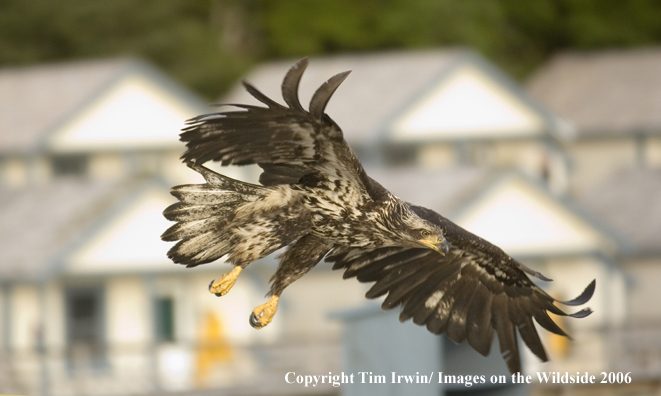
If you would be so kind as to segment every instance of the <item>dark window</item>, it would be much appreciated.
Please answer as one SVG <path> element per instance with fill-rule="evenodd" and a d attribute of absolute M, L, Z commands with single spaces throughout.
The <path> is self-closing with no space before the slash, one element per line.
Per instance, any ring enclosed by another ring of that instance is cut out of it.
<path fill-rule="evenodd" d="M 102 296 L 101 289 L 90 288 L 72 289 L 66 291 L 66 328 L 68 357 L 71 363 L 77 366 L 96 365 L 103 362 L 104 356 L 103 324 L 102 315 Z"/>
<path fill-rule="evenodd" d="M 70 155 L 54 155 L 51 159 L 51 163 L 53 175 L 58 176 L 83 176 L 87 173 L 88 163 L 88 156 L 81 154 L 72 154 Z"/>
<path fill-rule="evenodd" d="M 383 154 L 385 158 L 389 165 L 398 166 L 407 166 L 414 165 L 416 161 L 417 149 L 415 146 L 410 145 L 408 146 L 404 145 L 396 146 L 392 145 L 387 147 L 384 151 Z"/>
<path fill-rule="evenodd" d="M 161 298 L 157 298 L 155 302 L 155 322 L 156 340 L 160 342 L 170 342 L 174 341 L 174 300 L 170 297 L 165 297 Z"/>

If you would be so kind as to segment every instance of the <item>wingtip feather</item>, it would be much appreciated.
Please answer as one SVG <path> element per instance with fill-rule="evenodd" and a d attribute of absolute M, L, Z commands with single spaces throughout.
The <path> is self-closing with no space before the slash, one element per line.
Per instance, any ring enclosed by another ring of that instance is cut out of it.
<path fill-rule="evenodd" d="M 575 306 L 582 305 L 588 302 L 592 297 L 596 289 L 596 279 L 594 279 L 584 290 L 580 295 L 573 299 L 568 301 L 559 301 L 562 305 Z"/>
<path fill-rule="evenodd" d="M 282 85 L 282 94 L 283 98 L 290 108 L 302 111 L 304 110 L 299 101 L 298 92 L 300 81 L 303 74 L 308 65 L 308 59 L 306 56 L 294 64 L 288 71 L 284 78 Z"/>
<path fill-rule="evenodd" d="M 332 77 L 319 87 L 312 97 L 309 108 L 309 111 L 312 116 L 318 120 L 322 120 L 326 106 L 331 97 L 339 86 L 347 77 L 350 73 L 350 71 L 344 71 L 346 72 L 339 73 Z"/>

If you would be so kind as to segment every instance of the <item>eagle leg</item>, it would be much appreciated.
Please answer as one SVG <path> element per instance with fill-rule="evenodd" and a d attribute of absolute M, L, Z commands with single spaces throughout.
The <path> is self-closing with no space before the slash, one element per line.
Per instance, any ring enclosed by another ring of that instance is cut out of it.
<path fill-rule="evenodd" d="M 268 302 L 255 308 L 251 314 L 249 322 L 252 327 L 258 329 L 262 328 L 269 324 L 272 320 L 277 310 L 278 303 L 279 297 L 274 295 L 270 298 Z"/>
<path fill-rule="evenodd" d="M 240 266 L 236 266 L 230 272 L 225 274 L 216 281 L 212 281 L 209 285 L 209 291 L 219 297 L 227 294 L 234 285 L 237 279 L 243 268 Z"/>
<path fill-rule="evenodd" d="M 306 234 L 291 245 L 281 257 L 279 266 L 275 273 L 271 279 L 271 287 L 268 295 L 272 296 L 268 302 L 255 308 L 251 314 L 250 319 L 251 326 L 258 329 L 266 326 L 271 322 L 276 311 L 279 297 L 286 287 L 304 275 L 318 263 L 328 252 L 332 248 L 333 244 L 311 235 Z"/>

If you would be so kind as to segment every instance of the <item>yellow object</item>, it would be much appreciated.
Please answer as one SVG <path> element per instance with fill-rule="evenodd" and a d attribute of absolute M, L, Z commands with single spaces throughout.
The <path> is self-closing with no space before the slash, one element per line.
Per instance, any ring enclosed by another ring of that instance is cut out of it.
<path fill-rule="evenodd" d="M 556 334 L 550 333 L 548 341 L 549 349 L 552 355 L 557 358 L 561 358 L 566 356 L 569 351 L 570 341 L 568 337 L 562 336 Z M 566 332 L 564 317 L 551 314 L 549 314 L 554 322 L 558 324 L 561 329 Z"/>
<path fill-rule="evenodd" d="M 232 349 L 226 339 L 222 322 L 217 315 L 210 311 L 206 312 L 199 334 L 196 360 L 195 385 L 200 388 L 205 386 L 209 375 L 217 364 L 231 361 L 233 357 Z"/>

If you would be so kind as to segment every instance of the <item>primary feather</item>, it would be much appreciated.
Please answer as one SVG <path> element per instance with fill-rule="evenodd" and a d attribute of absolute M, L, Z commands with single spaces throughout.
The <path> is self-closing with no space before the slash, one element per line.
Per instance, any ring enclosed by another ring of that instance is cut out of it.
<path fill-rule="evenodd" d="M 476 236 L 429 209 L 413 205 L 413 209 L 422 217 L 441 227 L 450 245 L 450 253 L 444 257 L 426 249 L 399 248 L 358 249 L 338 246 L 327 256 L 326 261 L 335 263 L 333 269 L 343 269 L 345 278 L 355 277 L 362 282 L 375 282 L 365 297 L 374 298 L 388 294 L 381 307 L 388 310 L 401 305 L 400 321 L 412 320 L 435 334 L 445 334 L 456 343 L 466 341 L 483 356 L 489 353 L 494 332 L 498 335 L 501 352 L 511 372 L 517 372 L 521 370 L 517 339 L 517 330 L 526 345 L 544 362 L 549 359 L 532 322 L 533 317 L 545 330 L 567 336 L 551 319 L 547 313 L 578 318 L 588 316 L 591 312 L 588 308 L 568 315 L 554 304 L 581 305 L 590 300 L 596 284 L 592 281 L 578 298 L 565 302 L 560 302 L 551 297 L 528 278 L 526 273 L 536 274 L 492 244 Z"/>

